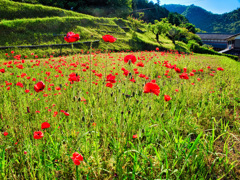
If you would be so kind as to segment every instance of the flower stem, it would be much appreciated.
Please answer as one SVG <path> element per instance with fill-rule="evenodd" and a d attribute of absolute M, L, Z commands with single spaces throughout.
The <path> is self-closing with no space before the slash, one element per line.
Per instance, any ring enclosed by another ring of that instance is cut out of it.
<path fill-rule="evenodd" d="M 78 166 L 76 166 L 76 179 L 79 180 L 78 170 Z"/>
<path fill-rule="evenodd" d="M 91 59 L 92 49 L 92 42 L 91 40 L 90 47 L 90 90 L 92 90 L 92 63 Z"/>

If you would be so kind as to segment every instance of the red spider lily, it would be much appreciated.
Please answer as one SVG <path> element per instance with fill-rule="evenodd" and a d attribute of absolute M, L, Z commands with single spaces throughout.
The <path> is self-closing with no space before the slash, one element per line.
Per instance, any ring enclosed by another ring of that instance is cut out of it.
<path fill-rule="evenodd" d="M 34 139 L 40 139 L 44 136 L 42 132 L 41 131 L 38 131 L 34 132 L 34 136 L 33 134 Z"/>
<path fill-rule="evenodd" d="M 5 69 L 0 69 L 1 74 L 2 73 L 5 73 Z"/>
<path fill-rule="evenodd" d="M 132 138 L 135 139 L 139 136 L 136 135 L 138 134 L 134 135 L 133 134 Z"/>
<path fill-rule="evenodd" d="M 157 46 L 156 50 L 159 51 L 159 48 Z"/>
<path fill-rule="evenodd" d="M 76 34 L 72 32 L 68 32 L 66 36 L 65 35 L 64 40 L 68 42 L 68 43 L 72 43 L 78 41 L 80 38 L 79 34 Z"/>
<path fill-rule="evenodd" d="M 39 82 L 38 83 L 34 85 L 34 90 L 37 92 L 43 91 L 44 87 L 45 89 L 45 84 L 41 81 Z"/>
<path fill-rule="evenodd" d="M 167 101 L 171 100 L 170 96 L 168 95 L 164 95 L 164 100 Z"/>
<path fill-rule="evenodd" d="M 182 79 L 189 79 L 188 74 L 186 73 L 182 73 L 182 74 L 178 76 Z"/>
<path fill-rule="evenodd" d="M 31 90 L 27 89 L 25 91 L 26 93 L 30 93 L 28 92 Z"/>
<path fill-rule="evenodd" d="M 144 67 L 143 61 L 142 63 L 141 61 L 137 63 L 136 66 L 143 67 Z"/>
<path fill-rule="evenodd" d="M 174 91 L 179 92 L 179 90 L 177 89 Z"/>
<path fill-rule="evenodd" d="M 218 67 L 217 70 L 219 71 L 223 71 L 225 70 L 221 67 Z"/>
<path fill-rule="evenodd" d="M 4 132 L 3 135 L 6 136 L 8 135 L 8 132 Z"/>
<path fill-rule="evenodd" d="M 198 78 L 196 79 L 199 81 L 202 79 Z"/>
<path fill-rule="evenodd" d="M 10 87 L 7 87 L 7 90 L 10 90 Z"/>
<path fill-rule="evenodd" d="M 183 68 L 185 74 L 187 72 L 187 68 L 185 68 L 187 67 Z"/>
<path fill-rule="evenodd" d="M 144 93 L 153 93 L 158 96 L 160 92 L 160 87 L 155 83 L 150 83 L 152 82 L 148 83 L 144 86 Z"/>
<path fill-rule="evenodd" d="M 203 72 L 203 69 L 201 69 L 197 71 Z"/>
<path fill-rule="evenodd" d="M 110 35 L 106 35 L 102 36 L 102 39 L 106 42 L 114 43 L 117 39 L 114 37 Z"/>
<path fill-rule="evenodd" d="M 127 63 L 131 63 L 135 64 L 136 60 L 136 57 L 133 55 L 128 55 L 124 57 L 124 62 Z"/>
<path fill-rule="evenodd" d="M 73 160 L 74 164 L 78 166 L 79 165 L 82 163 L 80 162 L 84 160 L 82 155 L 77 152 L 73 153 L 73 156 L 70 158 Z"/>
<path fill-rule="evenodd" d="M 108 87 L 112 88 L 113 86 L 113 84 L 109 83 L 108 84 L 107 82 L 106 87 Z"/>
<path fill-rule="evenodd" d="M 41 129 L 46 129 L 50 127 L 50 124 L 47 122 L 43 122 L 41 126 Z"/>
<path fill-rule="evenodd" d="M 109 81 L 111 83 L 116 83 L 116 79 L 115 81 L 116 76 L 114 76 L 111 74 L 109 74 L 106 78 L 108 79 L 105 81 Z"/>
<path fill-rule="evenodd" d="M 207 68 L 210 69 L 212 67 L 208 66 Z"/>

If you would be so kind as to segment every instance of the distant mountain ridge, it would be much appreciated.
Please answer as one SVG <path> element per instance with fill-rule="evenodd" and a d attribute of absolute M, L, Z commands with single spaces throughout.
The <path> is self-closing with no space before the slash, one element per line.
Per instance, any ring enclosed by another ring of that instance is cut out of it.
<path fill-rule="evenodd" d="M 240 8 L 237 9 L 231 12 L 222 14 L 215 14 L 200 7 L 193 5 L 188 6 L 175 4 L 171 4 L 167 5 L 163 5 L 163 8 L 164 7 L 171 12 L 176 12 L 183 15 L 188 19 L 190 23 L 194 24 L 197 28 L 199 28 L 204 31 L 211 33 L 240 33 Z"/>

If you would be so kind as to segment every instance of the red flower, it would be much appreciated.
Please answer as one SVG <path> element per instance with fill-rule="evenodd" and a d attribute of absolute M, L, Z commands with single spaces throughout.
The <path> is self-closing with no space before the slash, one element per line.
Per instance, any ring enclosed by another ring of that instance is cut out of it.
<path fill-rule="evenodd" d="M 138 137 L 137 134 L 135 136 L 134 134 L 132 138 L 134 139 Z"/>
<path fill-rule="evenodd" d="M 50 124 L 47 122 L 43 122 L 41 126 L 41 129 L 46 129 L 50 127 Z"/>
<path fill-rule="evenodd" d="M 164 100 L 167 101 L 171 100 L 170 96 L 168 95 L 164 95 Z"/>
<path fill-rule="evenodd" d="M 108 87 L 112 88 L 114 86 L 110 83 L 108 83 L 107 82 L 106 87 Z"/>
<path fill-rule="evenodd" d="M 27 93 L 31 90 L 26 89 L 25 92 Z"/>
<path fill-rule="evenodd" d="M 72 73 L 69 75 L 69 79 L 67 80 L 72 81 L 74 81 L 79 82 L 80 80 L 80 76 L 74 73 Z"/>
<path fill-rule="evenodd" d="M 223 71 L 225 70 L 221 67 L 217 68 L 218 71 Z"/>
<path fill-rule="evenodd" d="M 141 61 L 137 63 L 136 66 L 143 67 L 144 67 L 143 61 L 142 63 Z"/>
<path fill-rule="evenodd" d="M 3 73 L 5 72 L 5 69 L 0 69 L 0 72 Z"/>
<path fill-rule="evenodd" d="M 3 135 L 6 136 L 8 135 L 8 132 L 4 132 Z"/>
<path fill-rule="evenodd" d="M 63 113 L 67 116 L 71 115 L 67 112 L 65 112 Z"/>
<path fill-rule="evenodd" d="M 147 83 L 144 87 L 144 93 L 153 93 L 158 96 L 160 92 L 160 88 L 157 84 L 153 83 L 149 82 L 151 83 Z"/>
<path fill-rule="evenodd" d="M 62 112 L 67 116 L 69 116 L 69 113 L 63 110 L 59 110 Z"/>
<path fill-rule="evenodd" d="M 194 76 L 194 73 L 192 72 L 188 75 L 193 76 Z"/>
<path fill-rule="evenodd" d="M 182 73 L 182 74 L 178 76 L 182 79 L 189 79 L 188 74 L 186 73 Z"/>
<path fill-rule="evenodd" d="M 79 166 L 81 162 L 79 161 L 83 161 L 83 156 L 77 152 L 75 152 L 74 154 L 73 152 L 73 157 L 70 158 L 73 160 L 74 164 L 78 166 L 78 164 Z"/>
<path fill-rule="evenodd" d="M 117 39 L 110 35 L 104 35 L 103 37 L 102 35 L 102 39 L 106 42 L 108 42 L 112 43 L 116 41 Z"/>
<path fill-rule="evenodd" d="M 157 46 L 156 50 L 159 51 L 159 48 Z"/>
<path fill-rule="evenodd" d="M 42 132 L 40 131 L 34 132 L 34 136 L 33 134 L 34 139 L 40 139 L 44 136 Z"/>
<path fill-rule="evenodd" d="M 80 38 L 79 34 L 76 34 L 72 32 L 68 32 L 66 36 L 65 35 L 64 40 L 68 42 L 68 43 L 72 43 L 78 41 Z"/>
<path fill-rule="evenodd" d="M 16 83 L 17 86 L 23 87 L 23 84 L 20 82 Z"/>
<path fill-rule="evenodd" d="M 136 60 L 136 57 L 133 55 L 128 55 L 124 57 L 124 62 L 127 63 L 131 62 L 131 63 L 135 64 Z"/>
<path fill-rule="evenodd" d="M 177 73 L 180 73 L 182 71 L 178 68 L 176 67 L 174 68 Z"/>
<path fill-rule="evenodd" d="M 45 84 L 41 81 L 39 82 L 38 83 L 34 85 L 34 90 L 37 92 L 43 91 L 44 87 L 45 89 Z"/>
<path fill-rule="evenodd" d="M 111 83 L 116 83 L 115 77 L 116 79 L 116 77 L 111 74 L 109 74 L 106 78 L 108 79 L 105 81 L 109 81 Z"/>

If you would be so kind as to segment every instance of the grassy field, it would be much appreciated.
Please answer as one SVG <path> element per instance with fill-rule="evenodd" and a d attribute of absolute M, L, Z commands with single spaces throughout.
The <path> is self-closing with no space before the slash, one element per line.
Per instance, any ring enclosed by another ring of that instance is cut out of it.
<path fill-rule="evenodd" d="M 176 52 L 141 51 L 133 53 L 137 59 L 135 64 L 124 63 L 124 57 L 132 53 L 128 52 L 114 53 L 101 53 L 96 51 L 90 54 L 76 54 L 72 56 L 55 57 L 51 56 L 45 59 L 19 60 L 2 62 L 0 68 L 0 132 L 0 179 L 238 179 L 240 175 L 239 169 L 240 147 L 239 138 L 240 118 L 240 91 L 239 87 L 240 79 L 240 63 L 226 57 L 205 55 L 188 55 Z M 79 166 L 75 165 L 72 159 L 74 151 L 84 156 Z M 147 94 L 146 83 L 151 83 L 160 87 L 159 95 L 154 89 Z M 33 87 L 41 80 L 45 85 L 44 90 L 37 93 Z M 33 132 L 43 132 L 43 137 L 36 137 Z M 40 128 L 47 123 L 51 124 L 49 128 Z M 171 100 L 165 99 L 165 95 L 169 95 Z M 141 61 L 145 67 L 139 66 Z M 180 73 L 176 72 L 179 67 Z"/>

